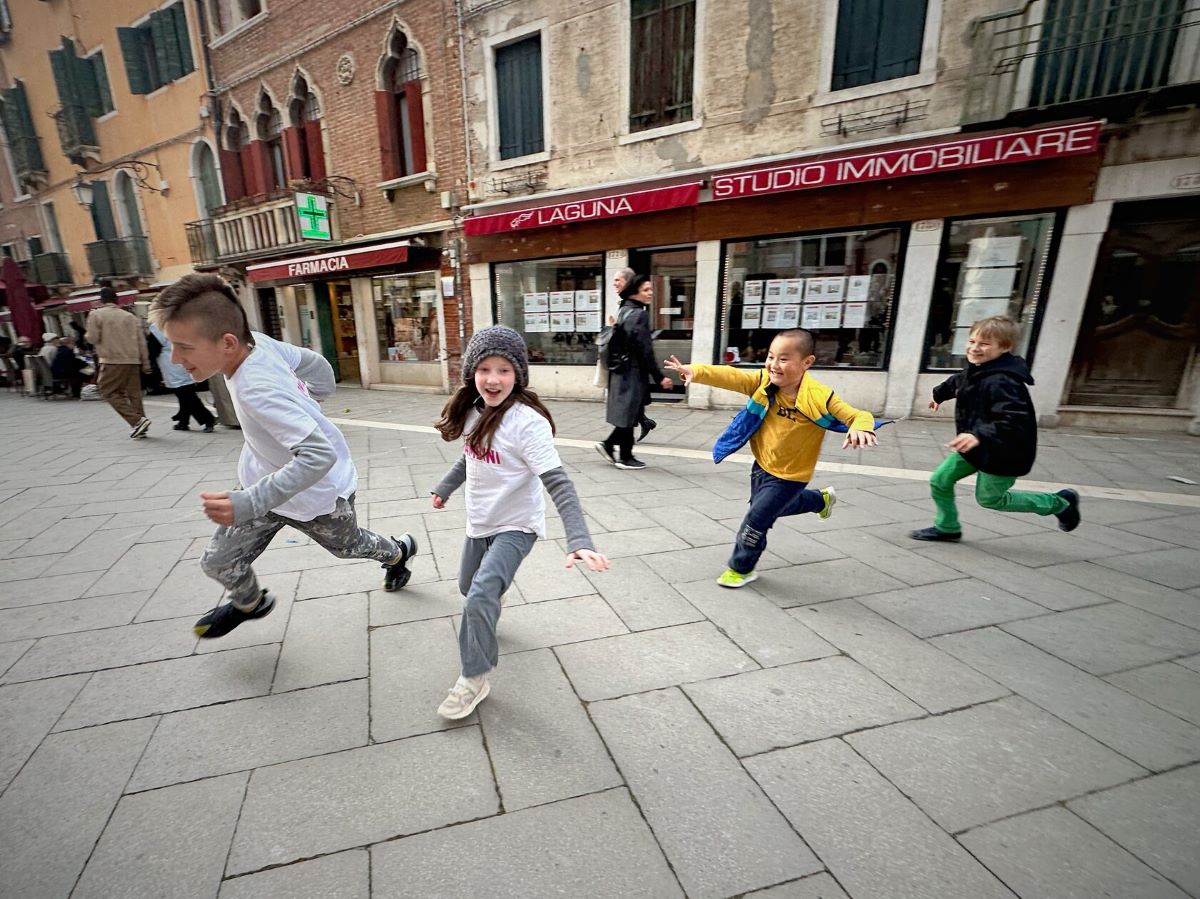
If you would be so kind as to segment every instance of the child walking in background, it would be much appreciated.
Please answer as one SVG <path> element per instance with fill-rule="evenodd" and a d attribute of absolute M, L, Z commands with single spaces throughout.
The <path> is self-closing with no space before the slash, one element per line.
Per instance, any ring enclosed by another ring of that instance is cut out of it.
<path fill-rule="evenodd" d="M 487 675 L 498 663 L 496 629 L 501 610 L 501 599 L 538 537 L 545 537 L 544 486 L 557 507 L 566 532 L 568 569 L 578 560 L 594 571 L 607 570 L 608 560 L 595 551 L 575 489 L 564 471 L 553 441 L 554 425 L 550 413 L 528 386 L 528 350 L 519 332 L 497 325 L 477 332 L 469 342 L 462 359 L 463 383 L 447 403 L 436 426 L 446 442 L 464 438 L 464 453 L 432 492 L 434 509 L 442 509 L 455 490 L 466 483 L 467 526 L 458 586 L 465 599 L 459 634 L 461 675 L 437 710 L 442 717 L 453 720 L 466 718 L 490 692 Z"/>
<path fill-rule="evenodd" d="M 1034 384 L 1024 359 L 1012 354 L 1018 335 L 1017 323 L 1005 316 L 995 316 L 974 322 L 966 343 L 967 366 L 935 388 L 929 408 L 935 411 L 947 400 L 956 399 L 955 415 L 957 434 L 947 445 L 952 451 L 930 477 L 930 487 L 936 510 L 933 526 L 911 532 L 913 539 L 928 541 L 960 541 L 961 529 L 955 503 L 955 482 L 976 474 L 975 496 L 980 506 L 992 510 L 1057 516 L 1060 530 L 1072 531 L 1080 524 L 1079 495 L 1074 489 L 1063 489 L 1054 494 L 1011 491 L 1017 477 L 1027 474 L 1033 467 L 1037 446 L 1037 420 L 1027 385 Z"/>
<path fill-rule="evenodd" d="M 245 315 L 233 291 L 216 274 L 189 274 L 161 292 L 151 305 L 150 318 L 173 343 L 172 361 L 182 366 L 196 383 L 220 371 L 226 378 L 245 441 L 238 464 L 239 490 L 201 494 L 205 515 L 219 526 L 200 560 L 203 572 L 223 586 L 229 599 L 199 619 L 193 628 L 198 637 L 211 639 L 225 635 L 245 621 L 264 617 L 274 609 L 275 596 L 259 586 L 251 566 L 283 526 L 296 528 L 339 558 L 364 558 L 378 560 L 385 570 L 384 590 L 400 590 L 411 576 L 406 564 L 416 553 L 417 543 L 409 533 L 396 540 L 358 527 L 354 505 L 357 476 L 344 436 L 322 413 L 317 400 L 333 395 L 335 384 L 331 365 L 318 354 L 249 330 Z"/>
<path fill-rule="evenodd" d="M 845 403 L 830 389 L 807 373 L 816 360 L 812 333 L 803 329 L 782 330 L 772 341 L 763 370 L 747 370 L 721 365 L 685 365 L 672 355 L 663 367 L 680 373 L 686 383 L 706 384 L 751 396 L 747 410 L 736 418 L 730 432 L 746 420 L 754 421 L 753 433 L 731 438 L 736 444 L 722 452 L 722 443 L 731 439 L 729 431 L 718 442 L 713 454 L 717 462 L 749 440 L 755 460 L 751 475 L 750 507 L 738 531 L 727 569 L 716 579 L 719 585 L 737 589 L 759 578 L 754 568 L 767 546 L 767 532 L 780 517 L 815 512 L 828 519 L 837 498 L 833 488 L 808 489 L 826 432 L 835 420 L 844 423 L 847 433 L 843 446 L 863 447 L 877 445 L 874 417 Z"/>

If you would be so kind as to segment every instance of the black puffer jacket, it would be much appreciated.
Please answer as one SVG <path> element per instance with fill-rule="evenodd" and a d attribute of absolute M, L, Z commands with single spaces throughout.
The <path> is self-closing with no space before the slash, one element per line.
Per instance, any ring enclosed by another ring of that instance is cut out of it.
<path fill-rule="evenodd" d="M 1015 477 L 1027 474 L 1033 466 L 1037 448 L 1037 420 L 1027 385 L 1035 383 L 1024 360 L 1009 352 L 981 365 L 970 364 L 933 389 L 933 399 L 940 404 L 952 398 L 957 399 L 955 416 L 957 433 L 971 433 L 980 440 L 981 445 L 961 455 L 975 468 L 989 474 Z"/>

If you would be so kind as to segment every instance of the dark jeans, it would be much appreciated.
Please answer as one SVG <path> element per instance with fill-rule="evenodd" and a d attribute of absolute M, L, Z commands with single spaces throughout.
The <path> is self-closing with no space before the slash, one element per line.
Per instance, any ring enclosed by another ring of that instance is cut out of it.
<path fill-rule="evenodd" d="M 632 427 L 614 427 L 609 436 L 602 443 L 611 449 L 615 448 L 619 450 L 619 459 L 627 461 L 632 458 L 632 450 L 634 443 L 634 431 Z"/>
<path fill-rule="evenodd" d="M 190 418 L 195 418 L 196 422 L 202 426 L 207 426 L 215 423 L 215 418 L 203 403 L 198 394 L 198 385 L 194 384 L 172 389 L 179 403 L 179 412 L 173 418 L 182 425 L 186 427 Z"/>
<path fill-rule="evenodd" d="M 744 575 L 753 571 L 767 544 L 767 532 L 780 517 L 820 511 L 824 506 L 824 499 L 819 490 L 807 489 L 807 483 L 785 480 L 768 473 L 756 463 L 752 467 L 750 507 L 738 531 L 728 567 Z"/>

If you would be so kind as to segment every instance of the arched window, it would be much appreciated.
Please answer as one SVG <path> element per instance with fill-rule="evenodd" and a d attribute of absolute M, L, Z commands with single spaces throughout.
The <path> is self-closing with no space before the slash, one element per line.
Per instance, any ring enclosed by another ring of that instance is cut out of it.
<path fill-rule="evenodd" d="M 380 141 L 383 179 L 390 180 L 427 171 L 420 60 L 418 52 L 409 42 L 403 31 L 395 28 L 388 44 L 388 50 L 381 61 L 380 76 L 380 89 L 376 93 L 377 124 Z"/>
<path fill-rule="evenodd" d="M 237 109 L 231 107 L 228 117 L 228 121 L 223 130 L 221 151 L 221 172 L 227 202 L 232 202 L 240 199 L 253 192 L 250 188 L 247 176 L 250 172 L 249 159 L 249 130 Z"/>
<path fill-rule="evenodd" d="M 268 182 L 262 186 L 264 193 L 286 186 L 287 179 L 284 158 L 282 133 L 283 129 L 282 118 L 279 111 L 273 104 L 269 96 L 265 92 L 260 96 L 257 120 L 257 139 L 262 141 L 265 147 L 267 156 L 267 167 L 264 173 Z"/>
<path fill-rule="evenodd" d="M 215 156 L 210 145 L 204 140 L 196 142 L 193 152 L 193 176 L 195 180 L 197 203 L 201 218 L 209 218 L 213 210 L 224 203 L 221 190 L 221 184 L 218 177 Z"/>
<path fill-rule="evenodd" d="M 325 178 L 326 172 L 322 136 L 320 102 L 310 88 L 307 79 L 298 72 L 293 83 L 292 95 L 288 107 L 289 127 L 285 133 L 285 145 L 289 169 L 293 177 L 319 181 Z"/>

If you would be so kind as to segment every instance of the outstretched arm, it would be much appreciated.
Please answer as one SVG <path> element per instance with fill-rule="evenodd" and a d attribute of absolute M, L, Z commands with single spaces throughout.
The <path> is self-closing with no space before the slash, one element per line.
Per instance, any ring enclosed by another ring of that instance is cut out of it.
<path fill-rule="evenodd" d="M 443 508 L 449 498 L 466 480 L 466 463 L 465 456 L 460 456 L 452 467 L 432 491 L 433 501 L 433 507 L 439 509 Z"/>
<path fill-rule="evenodd" d="M 584 562 L 590 570 L 599 571 L 608 569 L 608 561 L 603 555 L 596 552 L 582 510 L 576 490 L 563 469 L 559 467 L 541 474 L 540 479 L 558 510 L 565 528 L 568 550 L 567 568 L 573 567 L 573 562 L 577 559 Z"/>

